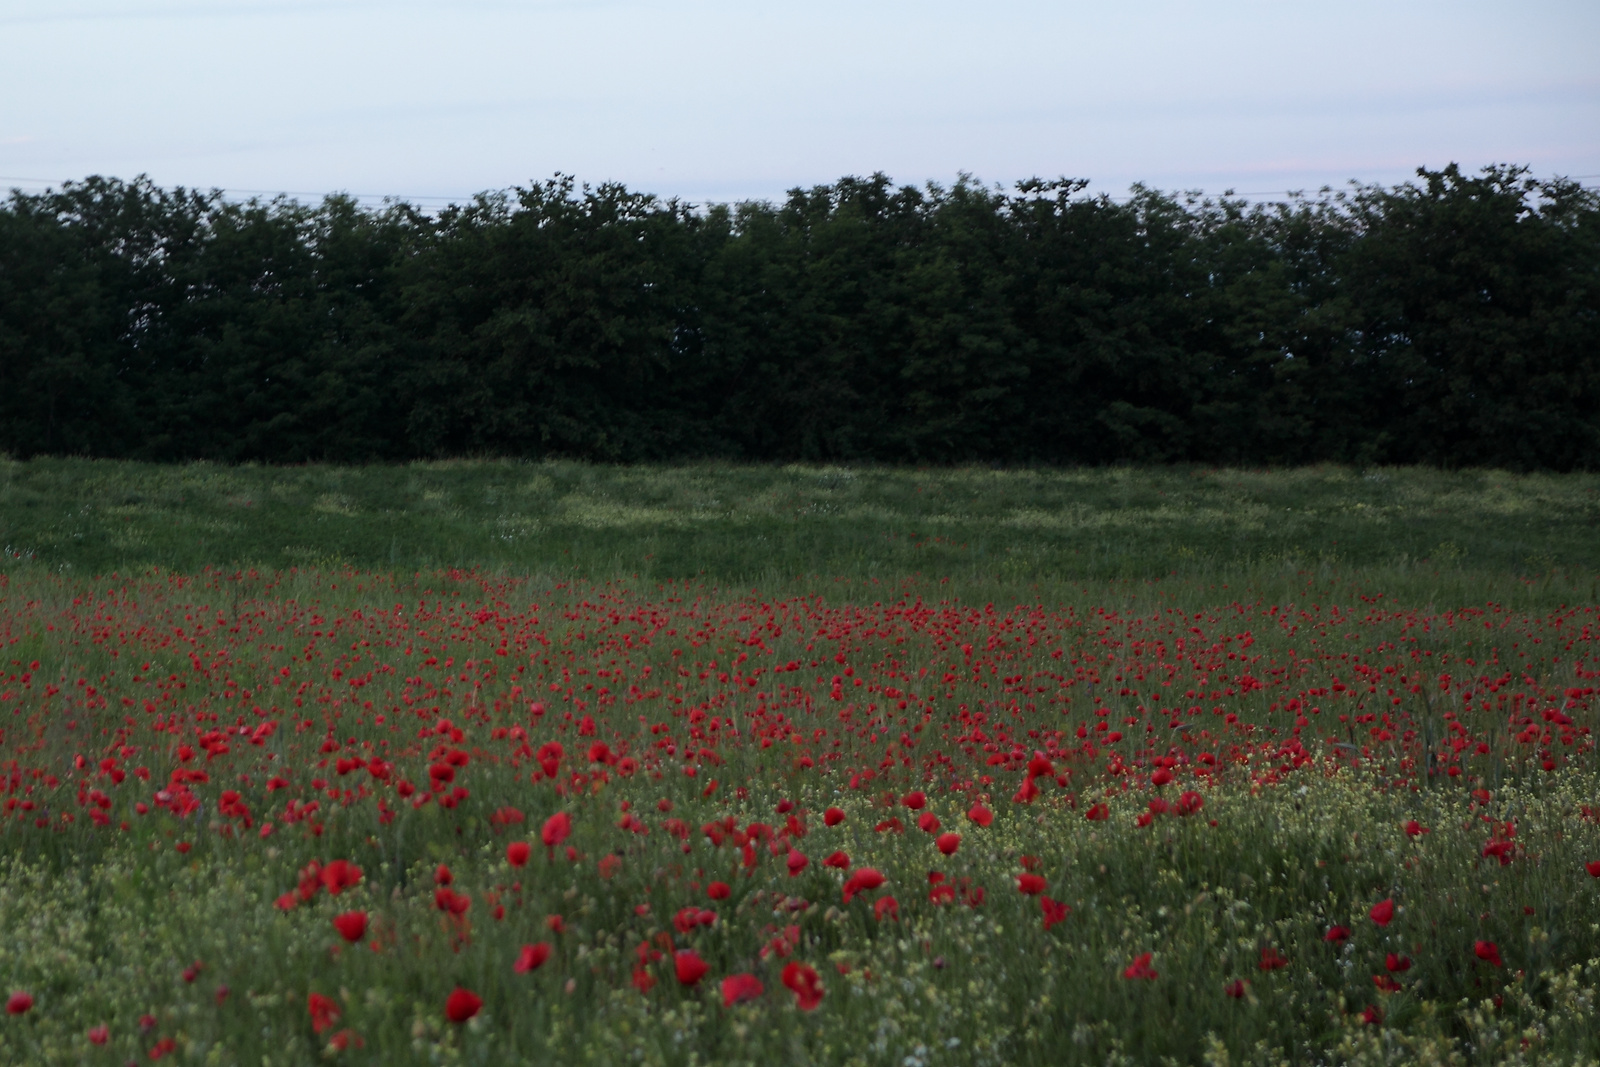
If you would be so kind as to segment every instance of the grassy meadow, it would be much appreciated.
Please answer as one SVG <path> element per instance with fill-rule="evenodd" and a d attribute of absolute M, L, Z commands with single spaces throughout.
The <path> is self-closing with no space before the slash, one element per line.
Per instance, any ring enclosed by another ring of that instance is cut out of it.
<path fill-rule="evenodd" d="M 1600 1063 L 1600 771 L 1594 749 L 1600 653 L 1600 477 L 1416 470 L 643 468 L 480 461 L 365 468 L 273 468 L 43 460 L 0 463 L 0 953 L 0 1063 L 404 1064 L 1401 1064 Z"/>

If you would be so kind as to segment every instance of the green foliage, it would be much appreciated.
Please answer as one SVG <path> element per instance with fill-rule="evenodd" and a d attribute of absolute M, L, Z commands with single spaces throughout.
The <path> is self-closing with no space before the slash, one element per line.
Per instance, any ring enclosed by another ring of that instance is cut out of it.
<path fill-rule="evenodd" d="M 1008 193 L 963 177 L 952 186 L 896 187 L 882 174 L 792 191 L 784 201 L 700 209 L 607 184 L 591 188 L 564 178 L 488 195 L 430 216 L 402 203 L 367 212 L 347 199 L 234 203 L 212 194 L 93 177 L 44 195 L 13 194 L 0 212 L 0 447 L 15 453 L 272 462 L 392 460 L 482 454 L 636 462 L 702 458 L 920 463 L 1344 462 L 1589 470 L 1600 463 L 1600 203 L 1593 191 L 1504 165 L 1467 177 L 1453 165 L 1393 189 L 1361 187 L 1267 205 L 1177 198 L 1139 186 L 1127 202 L 1083 195 L 1084 182 L 1026 180 Z"/>

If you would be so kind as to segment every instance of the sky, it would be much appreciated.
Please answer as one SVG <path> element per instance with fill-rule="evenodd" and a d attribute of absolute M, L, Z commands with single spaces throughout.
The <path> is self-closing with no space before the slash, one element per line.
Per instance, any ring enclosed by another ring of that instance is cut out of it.
<path fill-rule="evenodd" d="M 1506 161 L 1600 185 L 1600 3 L 1595 0 L 1275 0 L 1037 2 L 674 0 L 417 0 L 0 0 L 0 186 L 31 190 L 92 173 L 249 194 L 396 196 L 428 205 L 564 174 L 698 202 L 780 198 L 787 189 L 882 171 L 900 183 L 951 182 L 963 173 L 1003 186 L 1031 176 L 1088 178 L 1097 192 L 1125 193 L 1130 184 L 1265 196 L 1354 180 L 1391 184 L 1454 161 L 1469 169 Z"/>

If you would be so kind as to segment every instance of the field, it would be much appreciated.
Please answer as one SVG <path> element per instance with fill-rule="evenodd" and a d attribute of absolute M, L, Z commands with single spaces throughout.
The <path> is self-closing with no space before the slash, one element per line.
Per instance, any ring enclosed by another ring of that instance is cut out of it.
<path fill-rule="evenodd" d="M 43 461 L 0 464 L 0 841 L 1 1062 L 730 1064 L 1593 1063 L 1600 1061 L 1600 771 L 1594 749 L 1600 645 L 1600 477 L 1405 470 L 934 470 L 702 467 L 647 469 L 483 462 L 379 468 L 236 468 Z"/>

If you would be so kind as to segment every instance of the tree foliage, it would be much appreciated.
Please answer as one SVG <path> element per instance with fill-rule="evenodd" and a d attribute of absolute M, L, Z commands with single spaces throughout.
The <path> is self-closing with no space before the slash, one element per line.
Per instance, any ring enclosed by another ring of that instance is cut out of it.
<path fill-rule="evenodd" d="M 92 177 L 37 196 L 14 192 L 0 210 L 0 448 L 15 453 L 279 462 L 388 460 L 466 454 L 582 457 L 623 461 L 710 457 L 908 462 L 1372 462 L 1566 469 L 1600 467 L 1600 196 L 1571 182 L 1500 165 L 1469 176 L 1453 165 L 1394 188 L 1370 186 L 1265 204 L 1177 197 L 1138 186 L 1126 200 L 1086 195 L 1083 181 L 1025 181 L 1008 192 L 963 178 L 951 186 L 897 187 L 881 174 L 791 192 L 783 202 L 697 208 L 608 184 L 588 188 L 566 177 L 476 198 L 431 216 L 401 202 L 372 211 L 338 195 L 312 207 Z"/>

